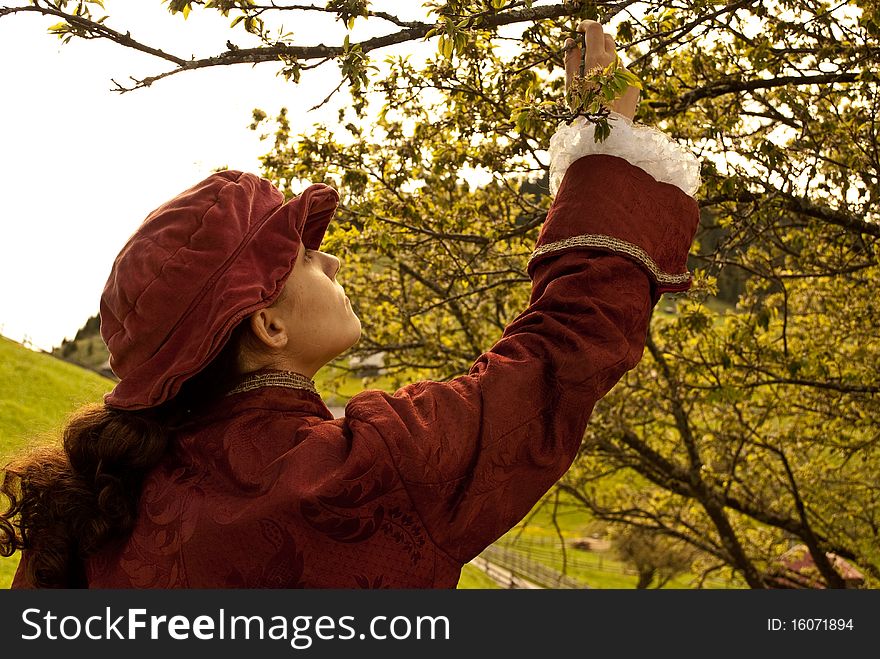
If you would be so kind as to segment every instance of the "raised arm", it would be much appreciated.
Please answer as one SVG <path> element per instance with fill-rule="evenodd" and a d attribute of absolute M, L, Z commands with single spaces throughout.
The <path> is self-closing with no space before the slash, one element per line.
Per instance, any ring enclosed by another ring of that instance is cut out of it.
<path fill-rule="evenodd" d="M 346 408 L 346 421 L 355 437 L 366 434 L 385 449 L 433 543 L 464 564 L 522 519 L 572 464 L 594 405 L 640 360 L 652 310 L 662 291 L 683 291 L 691 285 L 685 262 L 699 219 L 698 205 L 691 195 L 699 182 L 699 162 L 656 130 L 631 124 L 627 117 L 615 115 L 612 136 L 604 143 L 593 143 L 591 125 L 563 126 L 551 144 L 551 185 L 559 188 L 527 267 L 533 286 L 529 306 L 508 325 L 499 341 L 476 360 L 467 374 L 448 382 L 417 382 L 390 394 L 370 390 L 353 397 Z"/>

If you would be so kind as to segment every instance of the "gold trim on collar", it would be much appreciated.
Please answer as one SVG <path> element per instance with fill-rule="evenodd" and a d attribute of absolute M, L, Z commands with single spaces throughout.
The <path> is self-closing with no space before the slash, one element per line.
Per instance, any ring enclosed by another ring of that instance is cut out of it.
<path fill-rule="evenodd" d="M 314 381 L 307 377 L 298 373 L 289 371 L 275 371 L 273 372 L 256 374 L 248 377 L 227 393 L 227 396 L 266 387 L 278 387 L 296 389 L 303 389 L 318 394 Z"/>
<path fill-rule="evenodd" d="M 532 254 L 529 259 L 529 263 L 536 258 L 548 253 L 558 251 L 570 247 L 596 247 L 627 255 L 641 262 L 660 284 L 681 284 L 690 281 L 691 277 L 690 272 L 675 274 L 667 273 L 661 270 L 647 252 L 638 246 L 623 240 L 606 235 L 588 234 L 582 234 L 540 246 Z"/>

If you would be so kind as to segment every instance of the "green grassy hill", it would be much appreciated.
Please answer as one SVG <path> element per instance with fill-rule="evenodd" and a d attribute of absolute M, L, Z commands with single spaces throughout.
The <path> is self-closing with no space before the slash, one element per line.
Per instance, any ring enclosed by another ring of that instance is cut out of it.
<path fill-rule="evenodd" d="M 0 336 L 0 455 L 7 455 L 9 451 L 17 448 L 30 438 L 55 434 L 73 410 L 85 403 L 99 402 L 103 394 L 111 390 L 114 385 L 112 381 L 82 368 L 62 361 L 47 354 L 33 352 L 6 338 Z"/>
<path fill-rule="evenodd" d="M 32 441 L 57 441 L 58 434 L 70 412 L 86 403 L 100 402 L 104 394 L 115 386 L 111 380 L 43 353 L 36 353 L 4 337 L 0 337 L 0 463 L 5 463 L 9 456 Z M 18 561 L 18 557 L 0 558 L 0 587 L 8 588 Z"/>

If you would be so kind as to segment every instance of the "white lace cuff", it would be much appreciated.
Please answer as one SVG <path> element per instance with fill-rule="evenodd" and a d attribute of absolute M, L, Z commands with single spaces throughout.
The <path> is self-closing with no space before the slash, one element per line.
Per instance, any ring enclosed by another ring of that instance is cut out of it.
<path fill-rule="evenodd" d="M 579 158 L 594 154 L 617 156 L 642 169 L 658 181 L 675 185 L 693 198 L 701 184 L 699 159 L 673 139 L 657 129 L 641 124 L 635 124 L 627 117 L 613 111 L 609 118 L 612 133 L 602 142 L 594 142 L 594 124 L 590 123 L 583 117 L 578 117 L 569 125 L 562 123 L 550 140 L 550 193 L 555 196 L 570 165 Z"/>

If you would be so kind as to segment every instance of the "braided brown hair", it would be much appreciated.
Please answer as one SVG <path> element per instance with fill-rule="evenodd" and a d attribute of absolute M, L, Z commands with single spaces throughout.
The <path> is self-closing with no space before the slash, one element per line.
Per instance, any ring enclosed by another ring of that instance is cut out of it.
<path fill-rule="evenodd" d="M 0 555 L 10 557 L 17 549 L 29 552 L 24 575 L 30 585 L 40 588 L 86 587 L 85 560 L 113 542 L 126 539 L 135 527 L 142 485 L 147 475 L 172 448 L 176 432 L 194 419 L 200 407 L 221 395 L 237 372 L 237 356 L 247 323 L 243 322 L 235 330 L 220 355 L 205 369 L 186 383 L 179 394 L 162 406 L 138 411 L 127 411 L 100 405 L 91 405 L 80 409 L 69 419 L 63 430 L 60 444 L 36 447 L 22 453 L 5 466 L 0 477 L 0 499 L 5 498 L 9 504 L 0 514 Z"/>

